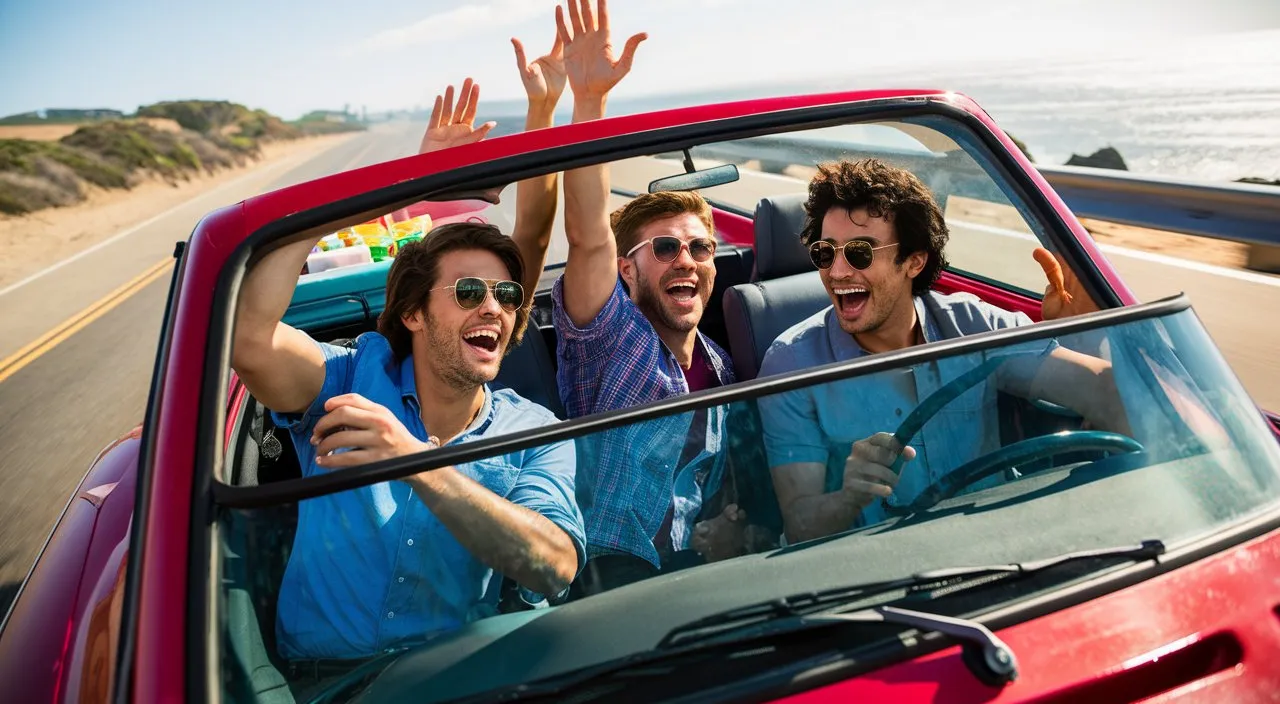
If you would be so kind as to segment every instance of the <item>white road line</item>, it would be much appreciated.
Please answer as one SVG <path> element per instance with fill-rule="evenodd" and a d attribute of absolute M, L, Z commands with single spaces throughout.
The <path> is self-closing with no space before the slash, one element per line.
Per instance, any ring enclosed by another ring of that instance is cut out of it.
<path fill-rule="evenodd" d="M 1105 253 L 1198 272 L 1265 286 L 1280 287 L 1280 276 L 1275 276 L 1238 270 L 1205 263 L 1188 260 L 1160 254 L 1131 249 L 1110 244 L 1097 243 L 1098 248 Z M 1030 234 L 982 224 L 952 219 L 948 223 L 961 227 L 1006 237 L 1038 242 L 1037 238 Z"/>
<path fill-rule="evenodd" d="M 259 177 L 288 165 L 294 165 L 294 160 L 287 159 L 261 169 L 254 170 L 220 186 L 192 197 L 144 221 L 130 227 L 69 257 L 32 274 L 0 290 L 1 297 L 20 288 L 82 258 L 111 245 L 188 206 L 195 200 L 213 195 L 232 188 L 254 177 Z"/>

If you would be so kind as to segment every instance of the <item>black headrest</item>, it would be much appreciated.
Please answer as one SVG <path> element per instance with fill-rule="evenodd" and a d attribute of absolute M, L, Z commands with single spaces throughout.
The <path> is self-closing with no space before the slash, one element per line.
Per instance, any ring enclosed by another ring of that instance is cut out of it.
<path fill-rule="evenodd" d="M 739 381 L 756 378 L 765 353 L 779 335 L 795 324 L 830 305 L 830 301 L 816 269 L 807 273 L 737 285 L 726 290 L 723 302 L 730 353 L 735 365 L 735 371 Z"/>
<path fill-rule="evenodd" d="M 806 272 L 815 271 L 807 251 L 801 243 L 799 235 L 805 219 L 803 207 L 805 194 L 764 197 L 757 204 L 754 217 L 754 225 L 756 249 L 756 278 L 762 280 L 782 277 Z"/>

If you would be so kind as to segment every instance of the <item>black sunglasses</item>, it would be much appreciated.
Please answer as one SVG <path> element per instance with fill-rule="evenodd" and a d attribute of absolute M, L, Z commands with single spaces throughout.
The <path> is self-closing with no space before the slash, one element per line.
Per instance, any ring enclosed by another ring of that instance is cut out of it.
<path fill-rule="evenodd" d="M 863 270 L 871 266 L 874 252 L 879 250 L 897 246 L 898 242 L 874 248 L 869 242 L 862 240 L 852 240 L 845 243 L 842 247 L 845 259 L 854 269 Z M 828 269 L 834 264 L 838 245 L 826 240 L 820 240 L 811 244 L 808 249 L 811 260 L 816 267 L 823 270 Z"/>
<path fill-rule="evenodd" d="M 659 262 L 668 263 L 673 261 L 678 257 L 681 250 L 687 246 L 691 256 L 696 262 L 705 262 L 713 256 L 716 250 L 716 240 L 708 238 L 695 238 L 686 243 L 675 236 L 658 236 L 638 243 L 625 255 L 630 256 L 647 244 L 652 246 L 654 258 Z"/>
<path fill-rule="evenodd" d="M 496 301 L 506 312 L 512 312 L 520 308 L 524 301 L 524 291 L 519 283 L 507 280 L 490 282 L 477 277 L 458 278 L 454 285 L 435 288 L 430 291 L 452 289 L 458 306 L 466 310 L 472 310 L 480 306 L 486 298 L 491 289 Z"/>

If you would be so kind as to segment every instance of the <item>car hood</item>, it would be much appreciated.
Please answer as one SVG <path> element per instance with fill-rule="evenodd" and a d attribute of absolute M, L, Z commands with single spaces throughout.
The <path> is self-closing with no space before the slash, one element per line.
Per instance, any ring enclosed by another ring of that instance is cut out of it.
<path fill-rule="evenodd" d="M 1213 454 L 1144 468 L 1141 456 L 1132 455 L 1108 459 L 1109 467 L 1049 472 L 940 503 L 923 516 L 889 521 L 856 531 L 763 553 L 667 574 L 561 606 L 487 618 L 404 653 L 363 692 L 368 701 L 445 701 L 495 688 L 542 679 L 651 649 L 673 628 L 720 611 L 786 595 L 900 577 L 930 569 L 1038 559 L 1076 550 L 1135 543 L 1148 538 L 1175 539 L 1188 533 L 1187 516 L 1197 516 L 1196 522 L 1226 518 L 1203 515 L 1214 510 L 1185 489 L 1186 476 L 1213 476 L 1217 458 Z M 1182 475 L 1182 487 L 1168 479 L 1170 471 Z M 1033 531 L 1027 527 L 1048 525 L 1054 530 Z"/>

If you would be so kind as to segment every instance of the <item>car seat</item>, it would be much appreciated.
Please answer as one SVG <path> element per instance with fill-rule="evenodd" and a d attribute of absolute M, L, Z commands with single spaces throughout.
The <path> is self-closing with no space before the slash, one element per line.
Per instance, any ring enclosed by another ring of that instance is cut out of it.
<path fill-rule="evenodd" d="M 756 206 L 754 221 L 756 244 L 755 281 L 730 287 L 725 293 L 723 304 L 729 347 L 738 380 L 746 380 L 756 378 L 765 352 L 780 333 L 830 304 L 826 291 L 798 235 L 804 222 L 803 195 L 764 197 Z"/>

